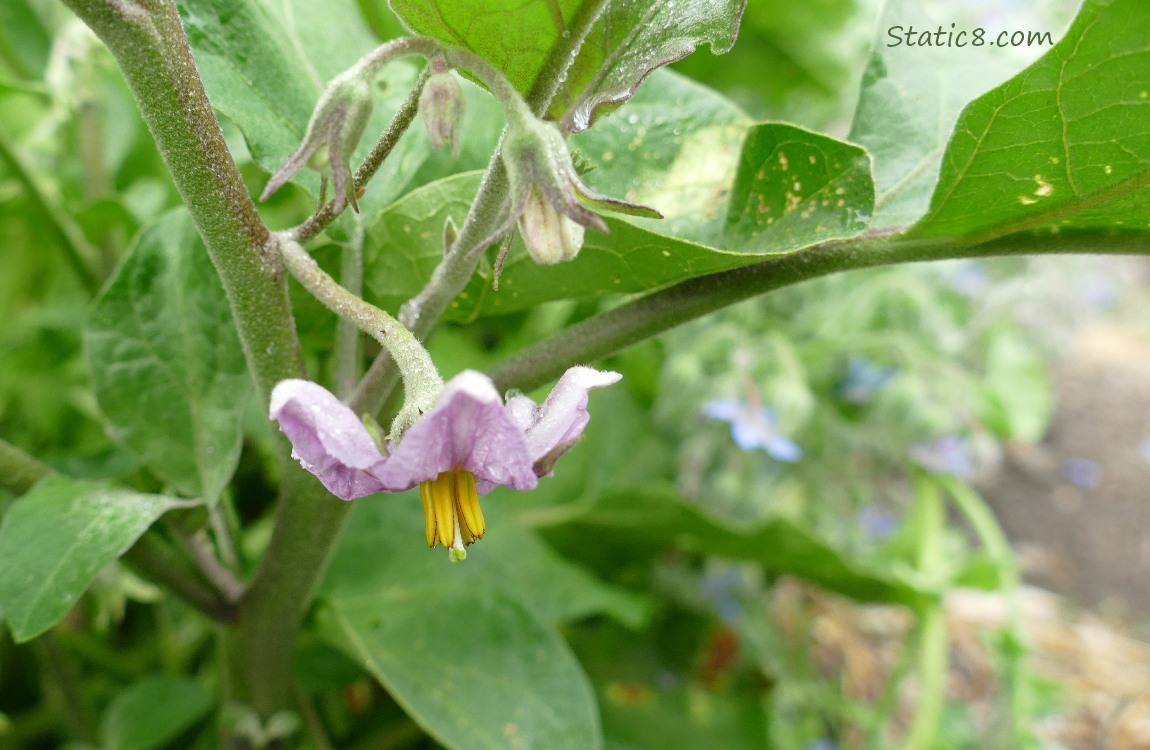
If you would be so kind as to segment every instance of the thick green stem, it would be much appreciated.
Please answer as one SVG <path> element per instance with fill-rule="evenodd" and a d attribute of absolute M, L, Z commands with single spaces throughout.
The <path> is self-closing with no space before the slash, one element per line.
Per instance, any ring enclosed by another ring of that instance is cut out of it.
<path fill-rule="evenodd" d="M 305 374 L 287 294 L 286 275 L 226 146 L 199 77 L 173 0 L 62 0 L 108 45 L 132 90 L 145 121 L 203 239 L 226 290 L 250 369 L 265 404 L 276 382 Z M 272 539 L 257 572 L 240 605 L 240 615 L 229 645 L 235 669 L 232 682 L 238 699 L 248 701 L 265 717 L 291 704 L 291 658 L 300 624 L 342 527 L 348 506 L 335 501 L 291 460 L 286 440 L 279 443 L 284 488 Z"/>
<path fill-rule="evenodd" d="M 685 281 L 586 320 L 507 359 L 487 371 L 500 389 L 515 387 L 529 390 L 555 379 L 571 365 L 593 362 L 682 324 L 741 301 L 793 284 L 836 273 L 893 264 L 949 259 L 1035 254 L 1150 254 L 1150 236 L 1143 234 L 1016 235 L 973 246 L 958 240 L 907 240 L 873 237 L 827 243 L 750 266 Z"/>

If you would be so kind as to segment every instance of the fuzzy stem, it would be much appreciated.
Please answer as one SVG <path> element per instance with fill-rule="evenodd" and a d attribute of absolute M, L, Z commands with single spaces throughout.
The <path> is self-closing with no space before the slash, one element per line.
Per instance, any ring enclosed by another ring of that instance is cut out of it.
<path fill-rule="evenodd" d="M 490 161 L 470 210 L 451 247 L 424 288 L 400 309 L 399 320 L 422 340 L 429 334 L 450 302 L 468 283 L 478 263 L 478 256 L 471 251 L 498 226 L 509 188 L 500 148 L 496 149 Z M 526 108 L 537 117 L 546 114 L 562 81 L 576 58 L 575 52 L 580 48 L 607 5 L 606 0 L 593 0 L 581 9 L 563 41 L 554 46 L 534 82 L 526 100 Z M 352 400 L 353 406 L 361 411 L 377 412 L 388 398 L 398 379 L 385 352 L 381 352 L 357 387 Z M 468 62 L 460 57 L 460 65 Z M 493 80 L 503 79 L 500 73 Z"/>
<path fill-rule="evenodd" d="M 347 398 L 353 391 L 359 378 L 360 360 L 360 330 L 351 322 L 341 317 L 338 322 L 332 357 L 332 379 L 335 393 L 342 399 Z M 354 224 L 351 237 L 341 250 L 340 271 L 340 285 L 355 297 L 362 297 L 364 273 L 364 261 L 363 246 L 366 230 L 364 221 L 360 213 L 352 216 Z"/>
<path fill-rule="evenodd" d="M 394 116 L 377 143 L 353 176 L 353 190 L 358 191 L 367 185 L 391 153 L 418 113 L 418 102 L 424 85 L 428 77 L 428 71 L 425 70 Z M 318 235 L 337 218 L 333 201 L 329 201 L 312 216 L 302 224 L 287 233 L 302 243 Z"/>
<path fill-rule="evenodd" d="M 593 362 L 682 324 L 741 301 L 793 284 L 836 273 L 894 264 L 947 259 L 1066 253 L 1099 254 L 1150 254 L 1150 237 L 1143 234 L 1062 234 L 1054 235 L 1016 235 L 972 246 L 959 240 L 930 241 L 869 236 L 858 239 L 832 242 L 737 269 L 688 280 L 585 320 L 505 360 L 487 371 L 500 389 L 515 387 L 529 390 L 553 380 L 572 365 Z"/>
<path fill-rule="evenodd" d="M 265 405 L 276 382 L 305 374 L 280 260 L 229 153 L 198 74 L 173 0 L 63 0 L 106 44 L 118 62 L 145 121 L 199 231 L 226 290 L 250 371 Z M 329 559 L 349 506 L 333 501 L 320 484 L 292 462 L 286 440 L 276 438 L 283 488 L 271 542 L 240 605 L 241 612 L 227 647 L 234 671 L 229 680 L 239 700 L 247 701 L 265 717 L 291 704 L 291 659 L 302 618 Z"/>
<path fill-rule="evenodd" d="M 405 404 L 392 428 L 392 438 L 397 438 L 422 413 L 432 409 L 443 383 L 428 353 L 413 334 L 386 312 L 368 303 L 335 282 L 298 243 L 286 238 L 282 243 L 282 255 L 289 272 L 314 296 L 343 319 L 351 322 L 380 343 L 396 363 L 403 378 L 405 390 Z"/>

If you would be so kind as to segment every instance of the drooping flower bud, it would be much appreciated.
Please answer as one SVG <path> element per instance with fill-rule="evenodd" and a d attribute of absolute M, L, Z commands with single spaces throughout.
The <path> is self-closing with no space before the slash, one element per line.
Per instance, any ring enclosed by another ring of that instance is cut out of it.
<path fill-rule="evenodd" d="M 447 144 L 451 144 L 452 156 L 458 157 L 460 149 L 460 125 L 465 105 L 459 81 L 445 68 L 432 74 L 426 82 L 419 98 L 419 111 L 425 122 L 431 146 L 437 149 Z"/>
<path fill-rule="evenodd" d="M 561 213 L 549 202 L 537 186 L 532 186 L 522 213 L 518 220 L 518 228 L 528 253 L 537 263 L 549 265 L 573 259 L 582 247 L 584 236 L 584 227 Z"/>
<path fill-rule="evenodd" d="M 357 213 L 358 209 L 350 165 L 350 161 L 367 125 L 373 106 L 370 85 L 358 68 L 353 68 L 333 80 L 322 94 L 310 119 L 302 143 L 272 176 L 260 198 L 264 201 L 305 165 L 332 176 L 334 210 L 338 213 L 349 202 Z"/>
<path fill-rule="evenodd" d="M 584 226 L 606 233 L 607 226 L 603 219 L 586 207 L 584 203 L 603 209 L 660 219 L 662 215 L 653 209 L 604 196 L 588 188 L 578 177 L 569 151 L 561 133 L 554 124 L 531 118 L 511 122 L 503 145 L 502 156 L 511 187 L 512 213 L 530 255 L 539 263 L 552 264 L 573 259 L 583 244 Z"/>

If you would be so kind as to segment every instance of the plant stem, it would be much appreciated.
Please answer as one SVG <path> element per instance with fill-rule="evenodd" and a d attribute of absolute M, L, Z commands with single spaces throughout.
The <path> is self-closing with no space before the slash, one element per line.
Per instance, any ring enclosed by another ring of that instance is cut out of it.
<path fill-rule="evenodd" d="M 226 290 L 250 371 L 265 405 L 276 382 L 305 374 L 280 260 L 229 153 L 201 82 L 173 0 L 62 0 L 103 40 L 117 61 L 135 97 L 145 121 L 203 239 Z M 283 488 L 271 542 L 242 601 L 236 627 L 227 645 L 233 672 L 229 677 L 236 699 L 248 702 L 265 718 L 291 704 L 291 657 L 302 619 L 327 562 L 350 506 L 333 500 L 321 485 L 292 461 L 286 439 L 276 438 Z"/>
<path fill-rule="evenodd" d="M 500 213 L 507 199 L 509 186 L 500 150 L 498 146 L 484 174 L 470 210 L 452 245 L 424 288 L 401 308 L 398 319 L 421 340 L 425 339 L 451 301 L 468 283 L 478 263 L 478 256 L 471 253 L 476 243 L 489 236 L 500 220 Z M 536 116 L 543 116 L 550 107 L 559 85 L 577 56 L 571 53 L 579 49 L 606 6 L 606 0 L 594 0 L 580 11 L 564 41 L 555 45 L 536 78 L 526 101 L 527 108 Z M 377 356 L 354 392 L 350 405 L 357 411 L 375 413 L 382 407 L 398 380 L 385 350 Z"/>
<path fill-rule="evenodd" d="M 919 694 L 914 716 L 901 745 L 901 750 L 927 750 L 936 740 L 946 695 L 946 677 L 949 647 L 944 604 L 940 596 L 928 600 L 917 608 L 918 624 L 918 660 Z M 919 575 L 931 585 L 939 583 L 945 566 L 943 537 L 946 521 L 944 500 L 940 489 L 931 476 L 919 475 L 915 481 L 915 505 L 912 515 L 917 538 L 917 566 Z"/>
<path fill-rule="evenodd" d="M 202 577 L 211 583 L 228 604 L 235 604 L 242 596 L 244 585 L 233 573 L 224 566 L 211 550 L 209 543 L 202 533 L 190 534 L 174 523 L 165 523 L 165 526 L 172 535 L 177 538 Z"/>
<path fill-rule="evenodd" d="M 182 555 L 175 550 L 154 531 L 148 531 L 122 556 L 123 561 L 138 572 L 143 578 L 164 588 L 186 603 L 215 621 L 224 623 L 233 622 L 237 615 L 237 608 L 219 592 L 204 583 L 199 574 Z"/>
<path fill-rule="evenodd" d="M 332 357 L 332 379 L 335 393 L 341 398 L 347 398 L 353 391 L 359 379 L 360 357 L 360 330 L 351 322 L 341 317 L 338 322 Z M 354 214 L 352 235 L 341 250 L 340 273 L 340 285 L 355 297 L 362 297 L 364 270 L 363 246 L 365 235 L 365 225 L 361 214 Z"/>
<path fill-rule="evenodd" d="M 410 126 L 418 112 L 418 104 L 421 92 L 429 74 L 426 68 L 394 116 L 377 143 L 353 176 L 353 190 L 358 191 L 367 185 L 398 143 L 401 137 Z M 327 202 L 324 206 L 305 222 L 288 233 L 298 241 L 304 243 L 319 234 L 337 218 L 333 200 Z"/>
<path fill-rule="evenodd" d="M 590 318 L 512 356 L 487 371 L 500 390 L 513 387 L 529 390 L 553 380 L 572 365 L 596 361 L 660 333 L 738 302 L 793 284 L 836 273 L 893 264 L 961 258 L 1068 253 L 1097 254 L 1150 254 L 1150 237 L 1143 234 L 1062 234 L 1015 235 L 972 246 L 959 240 L 909 240 L 870 236 L 827 243 L 742 268 L 687 280 Z"/>
<path fill-rule="evenodd" d="M 292 275 L 314 296 L 343 319 L 351 322 L 378 341 L 396 363 L 403 378 L 405 390 L 405 403 L 391 431 L 394 440 L 422 413 L 432 409 L 443 383 L 428 353 L 412 333 L 387 313 L 346 290 L 332 279 L 297 242 L 285 238 L 282 243 L 282 255 L 286 266 Z"/>

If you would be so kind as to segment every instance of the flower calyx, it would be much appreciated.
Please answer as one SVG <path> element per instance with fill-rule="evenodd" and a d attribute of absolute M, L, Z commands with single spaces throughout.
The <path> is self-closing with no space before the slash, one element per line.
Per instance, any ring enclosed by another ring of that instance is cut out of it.
<path fill-rule="evenodd" d="M 511 220 L 516 222 L 528 253 L 539 264 L 553 264 L 574 259 L 583 245 L 584 227 L 607 233 L 607 224 L 588 207 L 651 218 L 662 218 L 661 214 L 653 209 L 606 196 L 593 191 L 580 180 L 561 132 L 555 124 L 532 117 L 520 117 L 509 120 L 502 156 L 510 184 Z"/>
<path fill-rule="evenodd" d="M 362 137 L 371 114 L 373 105 L 369 80 L 357 66 L 333 79 L 321 96 L 310 119 L 302 143 L 272 175 L 259 199 L 266 200 L 305 165 L 332 179 L 334 210 L 338 214 L 348 202 L 358 214 L 357 198 L 350 165 L 351 159 Z"/>

